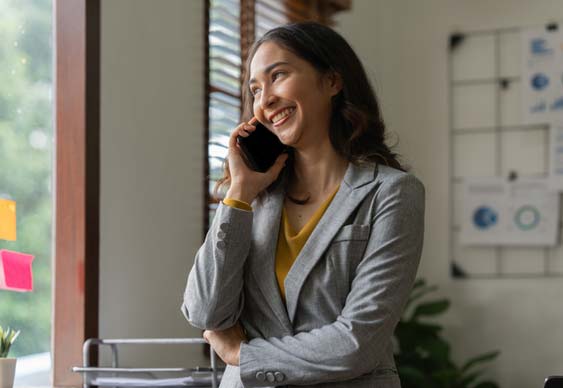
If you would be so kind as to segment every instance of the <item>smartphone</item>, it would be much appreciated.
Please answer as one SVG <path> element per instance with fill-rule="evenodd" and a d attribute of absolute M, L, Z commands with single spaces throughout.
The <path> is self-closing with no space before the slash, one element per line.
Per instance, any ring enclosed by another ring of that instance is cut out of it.
<path fill-rule="evenodd" d="M 563 388 L 563 376 L 549 376 L 549 377 L 545 379 L 544 386 L 544 388 Z"/>
<path fill-rule="evenodd" d="M 271 132 L 262 124 L 258 120 L 254 124 L 256 128 L 248 137 L 237 136 L 237 141 L 243 153 L 249 168 L 259 172 L 266 172 L 274 163 L 277 158 L 286 148 L 276 135 Z"/>

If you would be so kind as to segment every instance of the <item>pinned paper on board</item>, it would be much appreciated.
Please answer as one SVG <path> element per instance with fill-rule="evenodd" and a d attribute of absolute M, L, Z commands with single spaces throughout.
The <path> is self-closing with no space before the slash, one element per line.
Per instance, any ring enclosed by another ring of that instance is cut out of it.
<path fill-rule="evenodd" d="M 559 193 L 549 190 L 547 179 L 543 178 L 520 178 L 513 182 L 508 182 L 505 178 L 469 178 L 465 180 L 464 187 L 463 217 L 461 232 L 461 243 L 465 245 L 506 246 L 537 246 L 552 247 L 558 243 L 559 229 Z"/>
<path fill-rule="evenodd" d="M 0 197 L 0 239 L 12 241 L 16 241 L 16 202 L 12 200 L 2 199 Z"/>
<path fill-rule="evenodd" d="M 556 191 L 563 191 L 563 121 L 559 123 L 551 123 L 550 127 L 549 162 L 549 172 L 548 176 L 550 189 Z"/>
<path fill-rule="evenodd" d="M 14 251 L 4 250 L 0 250 L 0 289 L 24 292 L 33 290 L 33 286 L 32 263 L 34 256 L 30 254 L 19 253 Z"/>
<path fill-rule="evenodd" d="M 541 124 L 548 123 L 563 114 L 563 32 L 559 29 L 530 28 L 522 31 L 522 87 L 523 121 L 527 124 Z"/>

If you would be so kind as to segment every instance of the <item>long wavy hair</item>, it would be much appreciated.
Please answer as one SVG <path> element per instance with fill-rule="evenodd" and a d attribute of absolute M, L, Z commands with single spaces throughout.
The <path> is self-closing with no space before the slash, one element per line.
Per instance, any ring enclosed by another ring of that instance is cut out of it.
<path fill-rule="evenodd" d="M 251 46 L 243 72 L 242 102 L 243 106 L 242 120 L 247 121 L 252 118 L 254 98 L 248 86 L 251 62 L 259 47 L 266 42 L 273 42 L 311 64 L 321 75 L 338 73 L 342 80 L 342 90 L 332 98 L 332 109 L 329 132 L 330 141 L 336 152 L 350 162 L 356 164 L 374 163 L 386 165 L 401 170 L 406 170 L 399 160 L 398 154 L 392 151 L 385 143 L 386 133 L 378 101 L 361 62 L 356 54 L 344 38 L 331 28 L 316 22 L 301 22 L 287 24 L 271 29 Z M 221 186 L 230 184 L 230 171 L 226 159 L 224 175 L 217 183 L 215 189 L 216 196 Z M 291 151 L 283 175 L 291 179 L 293 175 L 293 159 Z"/>

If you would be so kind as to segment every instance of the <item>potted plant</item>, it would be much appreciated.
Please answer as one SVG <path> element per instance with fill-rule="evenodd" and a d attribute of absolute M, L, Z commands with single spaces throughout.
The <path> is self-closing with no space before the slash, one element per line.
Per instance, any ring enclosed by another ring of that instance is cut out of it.
<path fill-rule="evenodd" d="M 450 353 L 450 346 L 441 334 L 442 328 L 435 320 L 429 321 L 428 318 L 433 318 L 445 312 L 449 307 L 450 303 L 449 299 L 438 299 L 425 302 L 413 303 L 427 294 L 437 290 L 437 286 L 427 286 L 423 279 L 418 279 L 415 284 L 406 306 L 405 311 L 395 331 L 395 358 L 401 382 L 402 388 L 498 388 L 498 384 L 491 380 L 482 377 L 483 371 L 479 366 L 495 359 L 500 352 L 492 351 L 473 357 L 459 366 L 452 360 Z"/>
<path fill-rule="evenodd" d="M 0 388 L 12 388 L 14 380 L 16 363 L 16 358 L 8 358 L 9 351 L 11 346 L 17 338 L 20 332 L 9 328 L 5 331 L 0 325 Z"/>

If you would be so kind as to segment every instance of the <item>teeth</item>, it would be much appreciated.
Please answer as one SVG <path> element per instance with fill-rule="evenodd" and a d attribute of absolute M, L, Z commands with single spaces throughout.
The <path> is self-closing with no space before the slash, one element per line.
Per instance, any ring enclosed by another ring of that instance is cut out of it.
<path fill-rule="evenodd" d="M 279 121 L 284 118 L 292 112 L 293 112 L 294 108 L 287 108 L 273 117 L 272 122 L 275 123 L 278 121 Z"/>

